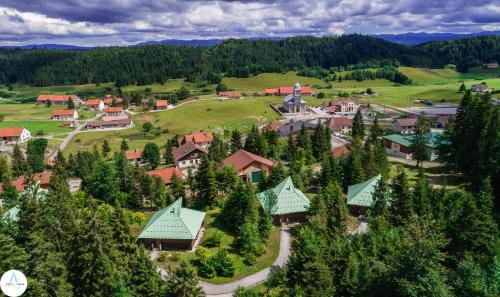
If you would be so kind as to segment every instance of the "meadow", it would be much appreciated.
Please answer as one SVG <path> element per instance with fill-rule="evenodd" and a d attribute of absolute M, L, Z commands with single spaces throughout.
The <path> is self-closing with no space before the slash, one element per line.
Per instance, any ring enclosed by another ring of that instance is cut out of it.
<path fill-rule="evenodd" d="M 71 132 L 72 128 L 64 127 L 60 121 L 55 121 L 51 120 L 45 121 L 16 120 L 8 120 L 6 121 L 0 122 L 0 128 L 20 126 L 30 130 L 33 136 L 39 135 L 56 134 L 63 134 Z"/>

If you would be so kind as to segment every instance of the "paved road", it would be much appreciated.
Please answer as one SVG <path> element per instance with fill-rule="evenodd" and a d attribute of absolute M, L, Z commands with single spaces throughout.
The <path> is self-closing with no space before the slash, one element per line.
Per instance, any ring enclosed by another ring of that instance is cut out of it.
<path fill-rule="evenodd" d="M 270 266 L 256 273 L 239 280 L 227 284 L 219 285 L 212 284 L 205 282 L 199 282 L 204 291 L 207 295 L 207 297 L 227 297 L 232 296 L 232 292 L 239 286 L 246 287 L 251 287 L 256 285 L 265 281 L 270 271 Z M 282 226 L 280 233 L 280 247 L 279 254 L 276 260 L 273 264 L 273 266 L 283 267 L 287 262 L 290 254 L 291 246 L 291 239 L 290 230 L 288 226 Z"/>

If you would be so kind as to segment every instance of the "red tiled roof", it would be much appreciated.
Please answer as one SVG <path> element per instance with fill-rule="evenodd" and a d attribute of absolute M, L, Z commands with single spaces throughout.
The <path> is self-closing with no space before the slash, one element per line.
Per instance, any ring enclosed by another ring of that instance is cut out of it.
<path fill-rule="evenodd" d="M 87 127 L 91 127 L 110 126 L 122 126 L 129 125 L 133 122 L 131 120 L 127 118 L 128 119 L 118 120 L 111 120 L 105 121 L 101 120 L 91 121 L 86 124 Z"/>
<path fill-rule="evenodd" d="M 37 101 L 53 101 L 62 102 L 67 101 L 71 98 L 73 100 L 75 100 L 77 96 L 75 95 L 54 95 L 44 94 L 38 96 Z"/>
<path fill-rule="evenodd" d="M 269 131 L 273 131 L 278 130 L 285 125 L 285 123 L 281 121 L 276 121 L 269 123 L 264 126 L 263 129 Z"/>
<path fill-rule="evenodd" d="M 343 105 L 350 103 L 359 104 L 359 100 L 358 99 L 350 98 L 343 98 L 339 99 L 333 100 L 329 102 L 328 101 L 328 106 L 332 106 Z"/>
<path fill-rule="evenodd" d="M 401 126 L 415 126 L 417 124 L 418 120 L 419 119 L 415 117 L 413 118 L 408 118 L 396 119 L 395 122 L 396 122 Z"/>
<path fill-rule="evenodd" d="M 100 104 L 101 100 L 102 99 L 88 99 L 85 103 L 86 106 L 98 106 Z"/>
<path fill-rule="evenodd" d="M 104 103 L 108 105 L 112 104 L 113 100 L 113 98 L 108 96 L 104 99 Z M 122 98 L 114 98 L 117 103 L 121 103 L 125 100 Z"/>
<path fill-rule="evenodd" d="M 104 116 L 100 119 L 103 121 L 116 121 L 125 120 L 129 119 L 127 115 L 125 114 L 121 115 L 115 116 Z"/>
<path fill-rule="evenodd" d="M 51 172 L 45 171 L 40 173 L 36 173 L 33 175 L 33 179 L 35 182 L 39 182 L 39 183 L 42 188 L 46 188 L 48 185 L 50 181 L 52 174 Z M 20 176 L 16 179 L 9 182 L 15 187 L 18 192 L 21 192 L 25 190 L 25 185 L 24 185 L 26 177 L 24 176 Z M 0 184 L 0 192 L 2 192 L 3 188 L 2 184 Z"/>
<path fill-rule="evenodd" d="M 196 150 L 198 150 L 203 153 L 207 153 L 207 150 L 206 150 L 202 147 L 192 142 L 187 142 L 172 151 L 172 154 L 175 160 L 180 160 L 180 159 Z"/>
<path fill-rule="evenodd" d="M 158 100 L 155 102 L 155 106 L 158 107 L 166 107 L 168 104 L 168 100 Z"/>
<path fill-rule="evenodd" d="M 279 93 L 279 89 L 277 88 L 266 88 L 265 90 L 265 94 L 277 94 Z"/>
<path fill-rule="evenodd" d="M 225 166 L 233 166 L 239 172 L 243 170 L 250 165 L 255 162 L 259 163 L 264 164 L 271 167 L 274 165 L 272 161 L 262 157 L 241 149 L 222 161 Z"/>
<path fill-rule="evenodd" d="M 353 120 L 345 117 L 340 117 L 342 118 L 332 118 L 330 121 L 329 128 L 333 131 L 340 131 L 342 130 L 342 126 L 352 126 L 353 122 Z"/>
<path fill-rule="evenodd" d="M 52 116 L 73 116 L 73 115 L 75 111 L 74 109 L 67 109 L 63 110 L 55 110 L 52 112 Z"/>
<path fill-rule="evenodd" d="M 135 149 L 133 150 L 129 150 L 125 152 L 125 156 L 127 160 L 132 160 L 141 159 L 143 154 L 144 149 Z"/>
<path fill-rule="evenodd" d="M 160 177 L 161 177 L 165 184 L 171 184 L 173 176 L 176 175 L 179 179 L 183 180 L 183 176 L 181 171 L 178 167 L 174 166 L 170 167 L 168 167 L 160 169 L 148 171 L 146 172 L 145 173 L 151 176 L 152 175 L 156 175 Z"/>
<path fill-rule="evenodd" d="M 292 94 L 293 92 L 293 87 L 280 87 L 279 90 L 279 94 L 281 95 L 285 95 Z M 310 94 L 312 93 L 310 87 L 304 86 L 302 87 L 301 88 L 301 94 Z"/>
<path fill-rule="evenodd" d="M 332 154 L 334 158 L 339 158 L 345 155 L 349 154 L 350 151 L 347 145 L 342 145 L 342 146 L 332 149 Z"/>
<path fill-rule="evenodd" d="M 195 132 L 188 135 L 185 135 L 182 142 L 192 142 L 196 143 L 211 142 L 213 139 L 213 134 L 209 132 L 199 131 L 201 132 Z"/>
<path fill-rule="evenodd" d="M 219 92 L 218 96 L 220 97 L 237 98 L 241 97 L 241 92 Z"/>
<path fill-rule="evenodd" d="M 23 127 L 8 127 L 6 128 L 0 128 L 0 137 L 19 137 L 22 133 L 24 129 Z"/>
<path fill-rule="evenodd" d="M 104 109 L 105 114 L 106 113 L 110 113 L 121 112 L 123 111 L 123 108 L 121 107 L 108 107 Z"/>

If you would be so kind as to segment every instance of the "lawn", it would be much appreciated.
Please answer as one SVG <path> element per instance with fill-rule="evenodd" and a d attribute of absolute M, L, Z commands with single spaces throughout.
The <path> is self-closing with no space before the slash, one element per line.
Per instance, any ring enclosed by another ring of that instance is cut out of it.
<path fill-rule="evenodd" d="M 54 121 L 50 120 L 46 121 L 34 121 L 18 120 L 20 121 L 14 120 L 13 121 L 7 120 L 9 121 L 0 122 L 0 127 L 11 127 L 18 126 L 23 127 L 27 129 L 31 132 L 33 136 L 37 135 L 40 130 L 44 134 L 60 134 L 67 133 L 71 132 L 72 128 L 64 127 L 60 121 Z"/>
<path fill-rule="evenodd" d="M 294 72 L 289 72 L 285 74 L 275 73 L 265 73 L 247 78 L 240 78 L 226 77 L 222 80 L 227 86 L 228 88 L 239 91 L 264 93 L 264 88 L 274 88 L 282 86 L 293 86 L 296 82 L 300 82 L 302 86 L 309 86 L 313 87 L 314 85 L 323 86 L 327 84 L 321 80 L 315 78 L 299 76 Z"/>
<path fill-rule="evenodd" d="M 419 84 L 429 84 L 452 83 L 458 82 L 466 80 L 482 80 L 488 78 L 493 78 L 500 73 L 499 69 L 477 69 L 473 69 L 468 73 L 461 73 L 451 69 L 438 69 L 420 68 L 404 67 L 400 67 L 399 70 L 413 80 L 414 83 Z"/>
<path fill-rule="evenodd" d="M 0 115 L 4 115 L 6 121 L 7 120 L 50 120 L 53 110 L 58 109 L 65 108 L 63 107 L 59 107 L 51 106 L 53 107 L 37 106 L 35 104 L 27 103 L 23 104 L 7 103 L 0 103 Z"/>
<path fill-rule="evenodd" d="M 213 256 L 221 249 L 227 250 L 235 265 L 236 270 L 234 276 L 230 278 L 226 277 L 216 277 L 205 281 L 217 284 L 229 283 L 235 280 L 240 279 L 257 272 L 273 264 L 277 257 L 279 252 L 280 238 L 280 230 L 276 226 L 272 231 L 266 246 L 266 252 L 257 258 L 255 263 L 251 266 L 245 264 L 242 257 L 235 252 L 234 248 L 235 238 L 219 227 L 215 220 L 220 210 L 211 210 L 207 212 L 206 227 L 204 238 L 208 238 L 216 230 L 223 232 L 223 236 L 222 241 L 219 247 L 208 248 L 209 256 Z M 186 261 L 190 261 L 195 258 L 195 254 L 191 252 L 161 252 L 165 254 L 165 261 L 156 263 L 163 268 L 171 267 L 174 268 L 178 266 L 182 260 Z"/>

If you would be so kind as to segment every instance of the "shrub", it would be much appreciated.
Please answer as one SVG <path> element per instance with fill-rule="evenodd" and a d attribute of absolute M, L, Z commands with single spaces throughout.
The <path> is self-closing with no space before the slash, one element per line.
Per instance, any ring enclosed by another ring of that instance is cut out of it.
<path fill-rule="evenodd" d="M 145 132 L 149 132 L 153 127 L 153 125 L 149 122 L 145 122 L 142 126 L 142 127 Z"/>
<path fill-rule="evenodd" d="M 317 94 L 317 98 L 320 99 L 325 98 L 325 93 L 324 92 L 320 92 Z"/>
<path fill-rule="evenodd" d="M 179 254 L 175 253 L 170 257 L 170 258 L 172 262 L 177 262 L 181 259 L 180 258 Z"/>
<path fill-rule="evenodd" d="M 215 230 L 208 238 L 204 240 L 203 245 L 207 247 L 219 247 L 221 243 L 223 235 L 223 234 L 221 231 Z"/>
<path fill-rule="evenodd" d="M 235 269 L 233 260 L 231 259 L 225 250 L 220 250 L 211 260 L 213 266 L 218 276 L 227 277 L 231 277 L 234 275 Z"/>
<path fill-rule="evenodd" d="M 158 262 L 164 262 L 166 257 L 166 254 L 164 253 L 160 253 L 159 257 L 157 259 Z"/>

